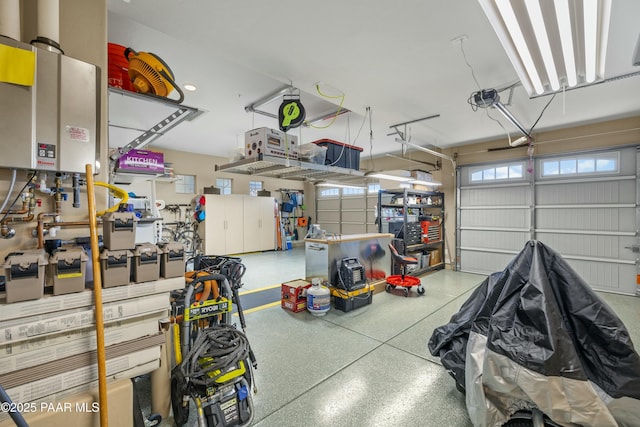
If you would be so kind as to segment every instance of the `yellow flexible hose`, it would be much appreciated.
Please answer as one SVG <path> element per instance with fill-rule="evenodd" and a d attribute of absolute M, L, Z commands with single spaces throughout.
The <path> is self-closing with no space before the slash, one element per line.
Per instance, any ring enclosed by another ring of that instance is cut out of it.
<path fill-rule="evenodd" d="M 120 188 L 108 183 L 96 181 L 94 184 L 95 186 L 99 186 L 107 188 L 114 192 L 117 197 L 121 198 L 120 203 L 113 206 L 107 209 L 96 213 L 96 216 L 102 216 L 106 213 L 116 211 L 119 207 L 120 204 L 125 204 L 128 200 L 128 192 Z"/>
<path fill-rule="evenodd" d="M 179 365 L 182 361 L 182 355 L 180 341 L 180 326 L 178 323 L 174 323 L 173 326 L 173 336 L 174 354 L 176 365 Z"/>

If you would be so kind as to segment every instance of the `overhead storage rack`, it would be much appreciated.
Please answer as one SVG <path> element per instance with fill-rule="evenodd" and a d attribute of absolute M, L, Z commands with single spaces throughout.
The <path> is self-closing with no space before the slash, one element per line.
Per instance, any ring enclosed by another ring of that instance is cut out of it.
<path fill-rule="evenodd" d="M 222 165 L 216 165 L 215 170 L 217 171 L 250 175 L 263 176 L 284 179 L 315 182 L 317 181 L 364 182 L 364 172 L 356 170 L 332 166 L 303 162 L 298 160 L 286 159 L 260 154 L 257 157 L 244 159 L 239 161 Z"/>

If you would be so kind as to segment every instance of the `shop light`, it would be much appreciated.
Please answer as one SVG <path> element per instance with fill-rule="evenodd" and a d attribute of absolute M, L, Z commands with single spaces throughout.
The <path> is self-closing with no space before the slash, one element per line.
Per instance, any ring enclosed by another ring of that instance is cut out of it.
<path fill-rule="evenodd" d="M 439 182 L 432 181 L 414 180 L 410 180 L 412 181 L 408 181 L 408 183 L 416 185 L 418 185 L 430 187 L 437 187 L 443 185 Z"/>
<path fill-rule="evenodd" d="M 406 170 L 389 170 L 391 171 L 373 172 L 369 172 L 364 175 L 368 178 L 374 178 L 399 182 L 408 182 L 412 180 L 411 173 Z"/>
<path fill-rule="evenodd" d="M 320 182 L 315 184 L 318 187 L 328 187 L 335 188 L 356 189 L 363 189 L 366 187 L 363 185 L 359 185 L 343 184 L 327 182 Z"/>
<path fill-rule="evenodd" d="M 531 0 L 516 2 L 509 0 L 478 0 L 528 94 L 532 96 L 558 91 L 563 85 L 569 88 L 598 82 L 604 79 L 604 71 L 612 0 L 555 0 L 551 1 Z"/>

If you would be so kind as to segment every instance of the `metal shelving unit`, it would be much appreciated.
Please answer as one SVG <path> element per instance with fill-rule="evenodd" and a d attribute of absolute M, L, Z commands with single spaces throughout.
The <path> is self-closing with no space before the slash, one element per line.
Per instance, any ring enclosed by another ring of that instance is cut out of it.
<path fill-rule="evenodd" d="M 150 103 L 161 105 L 169 108 L 170 113 L 140 135 L 124 146 L 119 148 L 110 154 L 110 160 L 113 164 L 122 156 L 132 149 L 141 149 L 156 139 L 162 136 L 171 129 L 184 121 L 191 121 L 203 113 L 203 111 L 196 108 L 176 103 L 170 99 L 166 99 L 156 96 L 152 96 L 138 93 L 114 87 L 108 87 L 108 92 L 114 96 L 119 95 L 127 100 L 133 105 L 137 105 L 140 111 L 145 111 L 145 106 Z M 117 127 L 120 125 L 111 122 L 111 110 L 109 126 Z"/>
<path fill-rule="evenodd" d="M 305 180 L 313 182 L 318 181 L 327 181 L 361 183 L 364 181 L 364 172 L 356 170 L 332 166 L 328 166 L 295 160 L 281 158 L 259 154 L 257 157 L 244 159 L 236 162 L 222 165 L 217 165 L 214 170 L 240 174 L 261 176 L 284 179 L 304 181 Z"/>
<path fill-rule="evenodd" d="M 438 249 L 441 261 L 434 265 L 422 266 L 410 273 L 416 275 L 444 268 L 445 233 L 444 224 L 444 193 L 406 189 L 402 190 L 378 190 L 378 232 L 383 233 L 401 234 L 404 245 L 405 253 L 428 252 Z M 421 230 L 419 236 L 412 235 L 410 228 L 420 228 L 420 217 L 437 216 L 439 221 L 438 230 L 438 237 L 434 240 L 428 236 L 437 231 L 428 226 L 427 236 L 423 235 Z"/>

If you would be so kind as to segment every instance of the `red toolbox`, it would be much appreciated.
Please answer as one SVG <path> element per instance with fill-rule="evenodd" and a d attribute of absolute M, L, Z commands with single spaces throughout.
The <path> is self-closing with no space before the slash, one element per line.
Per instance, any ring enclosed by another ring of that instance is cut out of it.
<path fill-rule="evenodd" d="M 441 240 L 441 229 L 439 221 L 421 221 L 422 237 L 422 241 L 425 243 L 431 243 L 436 242 Z"/>

